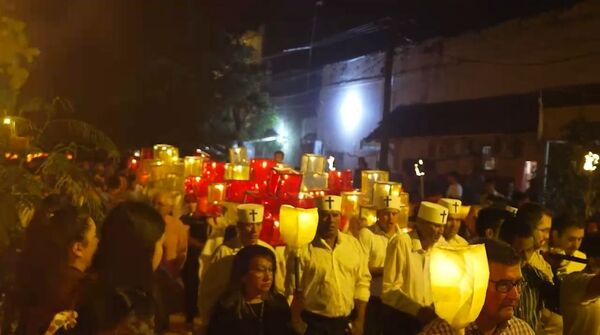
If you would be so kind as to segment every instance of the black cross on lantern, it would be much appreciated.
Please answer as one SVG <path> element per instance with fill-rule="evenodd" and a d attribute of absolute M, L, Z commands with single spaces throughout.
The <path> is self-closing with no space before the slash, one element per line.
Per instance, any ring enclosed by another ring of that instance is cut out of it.
<path fill-rule="evenodd" d="M 252 223 L 256 222 L 255 221 L 255 216 L 259 213 L 256 210 L 252 209 L 249 214 L 252 218 Z"/>
<path fill-rule="evenodd" d="M 393 200 L 392 199 L 390 196 L 386 196 L 384 199 L 385 205 L 385 207 L 389 207 L 389 203 Z"/>
<path fill-rule="evenodd" d="M 328 203 L 328 207 L 331 211 L 332 207 L 332 204 L 335 200 L 331 197 L 328 197 L 327 200 L 324 201 Z"/>
<path fill-rule="evenodd" d="M 456 214 L 458 211 L 458 206 L 459 208 L 458 202 L 456 202 L 452 205 L 454 208 Z"/>
<path fill-rule="evenodd" d="M 442 217 L 442 221 L 444 221 L 446 216 L 447 216 L 447 214 L 444 210 L 440 215 Z"/>

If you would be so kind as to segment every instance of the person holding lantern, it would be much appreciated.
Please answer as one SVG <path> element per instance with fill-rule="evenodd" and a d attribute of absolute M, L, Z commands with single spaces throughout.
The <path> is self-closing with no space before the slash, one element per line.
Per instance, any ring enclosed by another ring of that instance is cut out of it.
<path fill-rule="evenodd" d="M 208 265 L 200 286 L 199 301 L 199 309 L 202 326 L 206 327 L 211 317 L 213 308 L 217 302 L 219 298 L 225 291 L 227 287 L 227 280 L 230 276 L 234 257 L 240 250 L 246 246 L 253 245 L 259 245 L 267 248 L 276 255 L 277 255 L 272 247 L 259 239 L 259 235 L 262 228 L 264 213 L 264 206 L 256 204 L 242 204 L 237 207 L 238 220 L 237 221 L 237 236 L 230 240 L 226 241 L 215 250 Z M 276 290 L 283 292 L 283 275 L 277 273 L 274 279 Z M 282 262 L 278 260 L 278 267 Z"/>
<path fill-rule="evenodd" d="M 526 322 L 514 316 L 515 310 L 518 305 L 524 281 L 521 271 L 521 258 L 511 246 L 502 241 L 491 239 L 482 239 L 475 242 L 484 244 L 489 268 L 489 279 L 482 308 L 473 322 L 469 323 L 461 332 L 466 335 L 479 335 L 483 334 L 502 335 L 531 335 L 535 333 Z M 452 335 L 457 334 L 457 330 L 453 329 L 448 321 L 437 318 L 425 327 L 420 335 Z"/>
<path fill-rule="evenodd" d="M 387 248 L 383 273 L 383 290 L 382 297 L 385 322 L 383 334 L 415 334 L 425 325 L 437 317 L 432 307 L 432 300 L 429 265 L 431 248 L 435 245 L 447 245 L 442 235 L 448 218 L 448 208 L 434 203 L 423 201 L 420 206 L 415 229 L 408 234 L 404 233 L 397 234 L 391 239 Z"/>
<path fill-rule="evenodd" d="M 400 211 L 401 203 L 400 197 L 396 195 L 391 195 L 385 194 L 374 194 L 374 203 L 377 210 L 377 219 L 376 223 L 368 227 L 363 227 L 358 234 L 358 238 L 368 259 L 368 264 L 372 279 L 370 288 L 371 293 L 366 313 L 365 334 L 381 334 L 381 301 L 383 269 L 385 261 L 386 251 L 389 241 L 398 231 L 398 215 Z"/>
<path fill-rule="evenodd" d="M 292 321 L 296 328 L 306 328 L 306 335 L 343 335 L 348 334 L 363 335 L 366 307 L 369 296 L 371 276 L 368 269 L 367 258 L 358 240 L 347 234 L 339 233 L 339 228 L 341 212 L 341 197 L 328 195 L 318 200 L 319 220 L 315 239 L 309 244 L 297 250 L 297 254 L 293 257 L 298 263 L 298 283 L 294 279 L 294 267 L 289 266 L 286 281 L 286 293 L 293 296 L 291 307 L 292 313 Z M 351 314 L 354 310 L 356 314 L 352 321 Z"/>
<path fill-rule="evenodd" d="M 458 233 L 460 229 L 462 221 L 465 219 L 470 210 L 470 206 L 462 206 L 462 202 L 460 200 L 448 198 L 443 198 L 438 201 L 438 204 L 442 205 L 448 209 L 448 217 L 446 226 L 445 226 L 443 235 L 448 245 L 453 246 L 465 246 L 469 243 L 462 237 Z"/>

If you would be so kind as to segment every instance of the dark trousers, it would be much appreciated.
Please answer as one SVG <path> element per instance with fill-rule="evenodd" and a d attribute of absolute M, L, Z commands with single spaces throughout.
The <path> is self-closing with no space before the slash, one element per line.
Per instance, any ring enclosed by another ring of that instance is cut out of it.
<path fill-rule="evenodd" d="M 302 318 L 307 324 L 307 329 L 304 335 L 346 335 L 351 333 L 349 327 L 350 317 L 342 317 L 330 318 L 306 311 L 302 311 Z"/>
<path fill-rule="evenodd" d="M 198 298 L 199 274 L 199 264 L 198 260 L 199 254 L 195 249 L 188 249 L 188 255 L 181 273 L 183 281 L 184 303 L 184 310 L 186 318 L 186 322 L 189 323 L 193 322 L 194 318 L 198 312 L 197 302 Z"/>
<path fill-rule="evenodd" d="M 380 297 L 371 296 L 368 303 L 366 309 L 365 322 L 364 335 L 382 335 L 383 329 L 383 321 L 384 321 L 382 313 L 382 302 Z"/>
<path fill-rule="evenodd" d="M 422 327 L 416 317 L 400 311 L 385 304 L 381 304 L 383 332 L 381 333 L 384 335 L 415 335 L 419 333 Z"/>

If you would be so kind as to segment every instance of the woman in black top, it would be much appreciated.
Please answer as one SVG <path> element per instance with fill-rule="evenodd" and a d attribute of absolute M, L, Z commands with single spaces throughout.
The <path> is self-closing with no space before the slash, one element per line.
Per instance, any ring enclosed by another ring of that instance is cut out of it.
<path fill-rule="evenodd" d="M 111 210 L 102 227 L 101 239 L 94 263 L 93 271 L 94 279 L 87 285 L 81 300 L 76 309 L 79 314 L 76 327 L 67 333 L 72 334 L 93 335 L 98 334 L 126 334 L 130 335 L 139 334 L 149 335 L 154 334 L 156 307 L 154 296 L 154 273 L 161 261 L 165 224 L 160 214 L 149 205 L 133 202 L 123 202 Z"/>
<path fill-rule="evenodd" d="M 241 249 L 235 257 L 231 274 L 228 291 L 222 296 L 215 309 L 208 327 L 208 335 L 281 335 L 294 334 L 290 324 L 290 309 L 284 296 L 274 291 L 273 281 L 276 269 L 276 263 L 274 253 L 267 248 L 257 245 L 251 245 Z"/>

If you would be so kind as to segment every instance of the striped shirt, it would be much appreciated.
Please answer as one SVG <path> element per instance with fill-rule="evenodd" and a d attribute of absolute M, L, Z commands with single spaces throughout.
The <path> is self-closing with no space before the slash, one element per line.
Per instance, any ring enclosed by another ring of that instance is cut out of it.
<path fill-rule="evenodd" d="M 518 306 L 515 310 L 515 316 L 519 317 L 529 324 L 534 330 L 537 327 L 541 317 L 541 312 L 544 307 L 544 303 L 542 297 L 546 287 L 553 285 L 544 273 L 529 264 L 522 267 L 522 272 L 526 285 L 522 288 L 521 295 Z"/>
<path fill-rule="evenodd" d="M 497 326 L 492 335 L 533 335 L 535 334 L 531 327 L 525 322 L 518 318 L 514 317 L 507 321 Z M 438 318 L 426 326 L 420 335 L 453 335 L 460 333 L 456 330 L 455 330 L 444 320 Z M 474 321 L 466 327 L 464 334 L 467 335 L 483 335 L 483 333 Z"/>

